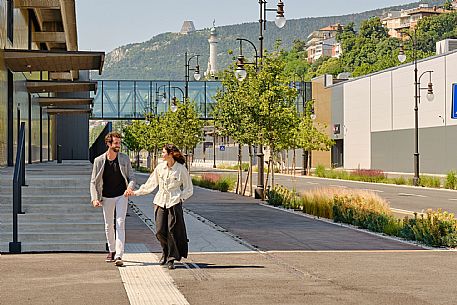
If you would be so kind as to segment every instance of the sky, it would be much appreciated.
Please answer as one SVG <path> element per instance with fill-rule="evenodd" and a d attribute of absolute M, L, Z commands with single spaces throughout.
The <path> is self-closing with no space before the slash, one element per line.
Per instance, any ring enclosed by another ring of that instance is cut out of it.
<path fill-rule="evenodd" d="M 196 30 L 211 27 L 215 18 L 217 26 L 236 24 L 247 22 L 256 22 L 259 18 L 259 7 L 258 0 L 163 0 L 76 0 L 76 8 L 79 50 L 104 51 L 108 52 L 118 47 L 126 44 L 146 41 L 161 33 L 168 32 L 179 32 L 184 20 L 193 20 Z M 316 17 L 348 14 L 414 2 L 413 0 L 326 0 L 324 5 L 319 1 L 295 0 L 283 0 L 286 19 L 297 19 L 307 17 Z M 267 3 L 268 8 L 276 8 L 277 0 L 271 0 Z M 274 22 L 275 12 L 267 12 L 267 19 Z"/>

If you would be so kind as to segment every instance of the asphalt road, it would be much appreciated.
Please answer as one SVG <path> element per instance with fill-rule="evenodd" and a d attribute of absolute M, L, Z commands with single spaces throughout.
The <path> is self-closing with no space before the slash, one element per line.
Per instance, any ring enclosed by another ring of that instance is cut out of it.
<path fill-rule="evenodd" d="M 275 177 L 275 184 L 279 184 L 291 189 L 294 188 L 299 192 L 318 188 L 336 187 L 365 190 L 375 192 L 381 197 L 387 200 L 394 212 L 404 214 L 410 214 L 414 212 L 420 213 L 430 208 L 435 210 L 440 208 L 446 211 L 457 214 L 457 191 L 442 189 L 435 189 L 418 187 L 371 183 L 353 181 L 329 179 L 305 176 L 293 176 L 276 174 Z M 205 169 L 203 171 L 216 171 L 223 174 L 227 174 L 236 175 L 236 172 L 232 172 L 219 170 Z M 197 174 L 203 169 L 194 169 L 193 173 Z M 257 179 L 256 172 L 253 177 L 255 187 Z"/>

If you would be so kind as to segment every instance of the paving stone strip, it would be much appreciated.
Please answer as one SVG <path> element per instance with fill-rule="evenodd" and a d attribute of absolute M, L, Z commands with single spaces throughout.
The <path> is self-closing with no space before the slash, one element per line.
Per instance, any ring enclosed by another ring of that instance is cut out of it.
<path fill-rule="evenodd" d="M 164 268 L 157 263 L 158 259 L 156 255 L 150 252 L 144 244 L 130 243 L 132 244 L 126 244 L 124 258 L 124 267 L 118 268 L 131 305 L 144 305 L 148 304 L 161 305 L 189 305 L 186 299 L 179 291 L 170 275 L 166 272 Z"/>

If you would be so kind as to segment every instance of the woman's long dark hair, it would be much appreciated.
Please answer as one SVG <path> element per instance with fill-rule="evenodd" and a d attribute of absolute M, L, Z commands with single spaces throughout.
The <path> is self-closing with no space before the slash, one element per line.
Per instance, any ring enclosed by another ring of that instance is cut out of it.
<path fill-rule="evenodd" d="M 181 164 L 185 164 L 185 158 L 177 147 L 173 144 L 166 144 L 162 147 L 167 151 L 168 154 L 172 153 L 173 159 L 177 162 Z"/>

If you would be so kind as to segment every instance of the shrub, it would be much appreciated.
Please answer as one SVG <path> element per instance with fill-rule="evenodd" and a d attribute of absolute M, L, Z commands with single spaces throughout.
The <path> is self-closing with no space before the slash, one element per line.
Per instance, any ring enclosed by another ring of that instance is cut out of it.
<path fill-rule="evenodd" d="M 357 169 L 350 174 L 350 176 L 355 178 L 354 180 L 369 182 L 379 182 L 385 179 L 387 177 L 386 176 L 382 170 L 372 169 Z"/>
<path fill-rule="evenodd" d="M 151 170 L 149 168 L 141 166 L 137 167 L 135 167 L 135 170 L 142 173 L 151 173 Z"/>
<path fill-rule="evenodd" d="M 429 210 L 418 218 L 416 213 L 413 219 L 406 218 L 402 220 L 394 218 L 386 201 L 376 194 L 364 191 L 337 189 L 317 189 L 300 194 L 280 186 L 276 186 L 271 190 L 267 192 L 267 199 L 268 203 L 276 206 L 281 205 L 288 208 L 300 209 L 306 213 L 321 217 L 332 219 L 336 222 L 348 223 L 369 230 L 420 242 L 430 246 L 440 246 L 457 247 L 457 222 L 453 214 L 439 210 L 435 211 Z"/>
<path fill-rule="evenodd" d="M 349 172 L 340 170 L 328 169 L 321 165 L 317 165 L 314 175 L 322 178 L 326 178 L 359 181 L 381 183 L 393 183 L 399 185 L 413 185 L 413 178 L 409 178 L 407 179 L 403 177 L 391 178 L 387 178 L 385 174 L 382 170 L 370 169 L 359 169 Z M 429 176 L 420 176 L 420 186 L 437 188 L 441 187 L 441 180 L 439 177 Z M 446 184 L 450 189 L 453 184 L 455 189 L 457 189 L 457 172 L 449 172 Z"/>
<path fill-rule="evenodd" d="M 314 176 L 322 177 L 326 177 L 326 170 L 324 166 L 319 164 L 316 168 L 314 174 L 316 175 Z"/>
<path fill-rule="evenodd" d="M 341 222 L 356 225 L 356 226 L 376 232 L 384 232 L 384 227 L 388 224 L 390 219 L 393 217 L 385 201 L 373 194 L 366 197 L 361 194 L 354 195 L 335 195 L 334 199 L 333 212 L 334 216 L 333 218 L 335 222 Z"/>
<path fill-rule="evenodd" d="M 205 173 L 204 175 L 198 176 L 192 178 L 193 184 L 206 188 L 218 190 L 223 192 L 227 192 L 229 190 L 233 189 L 237 179 L 232 176 L 223 176 L 219 174 L 209 173 Z"/>
<path fill-rule="evenodd" d="M 239 170 L 239 166 L 238 164 L 232 165 L 227 164 L 223 163 L 217 165 L 217 168 L 223 169 L 238 170 Z M 248 171 L 249 169 L 249 163 L 242 163 L 242 171 Z"/>
<path fill-rule="evenodd" d="M 446 177 L 445 188 L 450 189 L 456 189 L 457 185 L 457 175 L 456 171 L 451 171 L 449 172 L 448 172 Z"/>
<path fill-rule="evenodd" d="M 393 183 L 399 185 L 403 185 L 407 184 L 407 182 L 405 178 L 401 176 L 402 177 L 399 177 L 393 178 Z"/>
<path fill-rule="evenodd" d="M 419 182 L 420 186 L 426 187 L 439 188 L 441 185 L 441 180 L 439 177 L 429 176 L 422 175 L 421 177 L 420 175 L 420 180 Z"/>
<path fill-rule="evenodd" d="M 455 247 L 457 244 L 457 221 L 452 213 L 444 212 L 440 209 L 436 211 L 429 210 L 424 214 L 422 214 L 418 218 L 416 213 L 413 219 L 404 218 L 404 226 L 400 233 L 402 237 L 418 241 L 431 246 L 446 246 Z"/>

